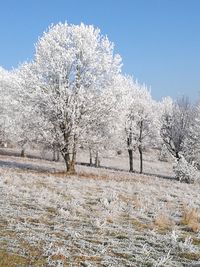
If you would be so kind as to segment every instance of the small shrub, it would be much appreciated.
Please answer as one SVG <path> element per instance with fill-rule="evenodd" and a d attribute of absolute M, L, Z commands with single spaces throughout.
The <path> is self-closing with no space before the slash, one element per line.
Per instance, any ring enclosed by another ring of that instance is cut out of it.
<path fill-rule="evenodd" d="M 170 219 L 170 217 L 164 214 L 160 214 L 156 216 L 154 223 L 157 229 L 162 230 L 169 230 L 173 228 L 175 223 Z"/>
<path fill-rule="evenodd" d="M 167 162 L 169 159 L 169 153 L 166 147 L 166 145 L 163 145 L 160 151 L 159 160 L 162 161 Z"/>
<path fill-rule="evenodd" d="M 122 155 L 122 150 L 118 150 L 117 153 L 117 155 Z"/>
<path fill-rule="evenodd" d="M 182 155 L 181 158 L 178 160 L 173 168 L 173 171 L 174 169 L 176 179 L 182 182 L 191 183 L 193 183 L 198 180 L 199 177 L 198 176 L 197 170 L 193 164 L 188 163 L 184 157 Z"/>
<path fill-rule="evenodd" d="M 184 225 L 188 226 L 191 231 L 195 232 L 199 232 L 200 230 L 200 214 L 198 209 L 192 208 L 185 208 L 183 212 L 181 223 Z"/>

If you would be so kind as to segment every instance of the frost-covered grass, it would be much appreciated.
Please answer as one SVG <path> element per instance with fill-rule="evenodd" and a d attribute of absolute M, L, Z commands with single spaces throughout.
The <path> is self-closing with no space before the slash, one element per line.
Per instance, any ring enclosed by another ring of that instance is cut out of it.
<path fill-rule="evenodd" d="M 177 181 L 107 170 L 79 166 L 77 175 L 67 177 L 60 171 L 61 163 L 53 164 L 48 162 L 28 159 L 24 160 L 11 157 L 1 157 L 0 181 L 0 266 L 120 266 L 170 266 L 174 267 L 185 266 L 190 267 L 200 263 L 200 210 L 199 185 L 182 184 Z"/>
<path fill-rule="evenodd" d="M 160 156 L 160 152 L 154 149 L 143 152 L 144 161 L 143 164 L 144 169 L 144 173 L 153 175 L 157 175 L 169 177 L 174 177 L 175 175 L 173 171 L 173 162 L 174 162 L 172 158 L 168 158 L 169 162 L 161 161 L 158 160 Z M 100 153 L 100 165 L 105 167 L 124 170 L 129 170 L 128 152 L 125 149 L 121 155 L 116 155 L 116 151 L 105 152 L 101 155 Z M 43 159 L 52 160 L 53 154 L 52 156 L 52 151 L 48 150 L 34 150 L 26 150 L 26 154 L 28 158 L 32 158 L 32 162 L 38 165 L 38 160 L 35 161 L 34 159 Z M 89 163 L 89 151 L 79 150 L 77 156 L 77 161 L 80 163 Z M 13 155 L 20 156 L 21 150 L 14 148 L 15 149 L 7 148 L 0 148 L 0 155 Z M 134 158 L 133 165 L 135 172 L 139 172 L 140 168 L 140 164 L 138 151 L 134 151 L 133 156 Z M 50 163 L 48 167 L 47 166 L 47 162 L 45 162 L 45 168 L 56 168 L 63 169 L 63 163 L 59 164 L 54 164 Z M 14 157 L 13 160 L 15 162 L 21 162 L 20 158 Z M 60 161 L 63 162 L 62 158 L 60 155 Z M 28 164 L 31 162 L 29 160 L 27 163 Z M 94 157 L 93 160 L 94 163 Z M 26 164 L 26 158 L 25 161 Z M 41 166 L 41 161 L 40 164 Z"/>
<path fill-rule="evenodd" d="M 144 169 L 144 173 L 153 175 L 157 175 L 169 177 L 174 177 L 173 166 L 172 161 L 173 163 L 173 159 L 169 157 L 169 162 L 159 161 L 159 151 L 152 149 L 153 150 L 145 151 L 143 154 L 144 161 L 143 164 Z M 124 170 L 129 170 L 129 166 L 128 153 L 125 149 L 121 155 L 116 155 L 116 153 L 107 153 L 107 155 L 101 155 L 100 160 L 101 165 L 106 167 Z M 133 167 L 136 172 L 140 172 L 140 166 L 139 155 L 138 151 L 134 151 L 133 156 L 134 158 L 133 163 Z M 89 153 L 88 153 L 81 151 L 82 152 L 78 154 L 78 161 L 81 162 L 89 163 Z"/>

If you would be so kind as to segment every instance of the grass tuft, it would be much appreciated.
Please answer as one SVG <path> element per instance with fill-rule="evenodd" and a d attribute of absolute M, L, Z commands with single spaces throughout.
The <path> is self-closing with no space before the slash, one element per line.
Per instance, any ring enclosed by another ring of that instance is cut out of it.
<path fill-rule="evenodd" d="M 175 224 L 173 220 L 172 222 L 172 219 L 167 215 L 162 213 L 162 214 L 157 215 L 155 219 L 154 224 L 157 229 L 162 231 L 171 230 L 174 226 Z"/>
<path fill-rule="evenodd" d="M 186 226 L 188 227 L 190 231 L 195 232 L 199 232 L 200 230 L 200 214 L 198 209 L 194 208 L 184 208 L 184 209 L 181 220 L 181 224 Z"/>

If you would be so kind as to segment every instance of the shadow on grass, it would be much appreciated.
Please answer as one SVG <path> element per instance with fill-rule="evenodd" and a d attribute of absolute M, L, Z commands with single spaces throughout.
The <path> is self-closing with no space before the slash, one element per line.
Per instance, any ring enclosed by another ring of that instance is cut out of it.
<path fill-rule="evenodd" d="M 16 157 L 23 158 L 21 155 L 21 152 L 19 151 L 15 151 L 12 149 L 0 148 L 0 155 L 8 156 L 12 156 Z M 34 155 L 27 152 L 25 155 L 25 158 L 35 159 L 39 159 L 43 160 L 43 159 L 48 161 L 52 161 L 50 157 L 46 156 Z"/>
<path fill-rule="evenodd" d="M 12 168 L 24 170 L 29 170 L 37 172 L 52 173 L 54 173 L 55 172 L 55 168 L 47 167 L 40 166 L 35 164 L 23 163 L 18 162 L 11 160 L 13 161 L 4 161 L 0 160 L 0 167 L 4 167 L 12 169 Z"/>
<path fill-rule="evenodd" d="M 171 176 L 164 175 L 152 173 L 144 172 L 143 171 L 142 175 L 151 176 L 155 176 L 159 178 L 170 180 L 178 180 L 175 177 Z M 121 168 L 111 167 L 101 165 L 97 168 L 110 170 L 117 171 L 127 172 L 135 174 L 139 174 L 141 173 L 137 171 L 131 172 L 130 172 L 127 170 Z M 88 163 L 77 162 L 77 165 L 88 166 L 88 167 L 92 167 L 96 168 L 94 164 L 92 165 L 91 165 Z"/>

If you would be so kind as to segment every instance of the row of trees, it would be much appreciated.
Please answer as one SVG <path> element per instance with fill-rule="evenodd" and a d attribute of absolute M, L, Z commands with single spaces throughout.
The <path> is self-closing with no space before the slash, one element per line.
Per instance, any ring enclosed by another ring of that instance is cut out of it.
<path fill-rule="evenodd" d="M 161 147 L 164 143 L 171 155 L 179 160 L 182 154 L 189 162 L 194 161 L 199 163 L 200 105 L 194 107 L 190 105 L 186 98 L 176 101 L 168 97 L 159 102 L 154 101 L 151 96 L 151 92 L 144 86 L 134 81 L 132 77 L 121 74 L 121 57 L 114 53 L 114 45 L 96 29 L 92 26 L 80 25 L 71 25 L 60 23 L 49 28 L 38 41 L 33 61 L 21 65 L 16 69 L 9 72 L 1 68 L 0 75 L 1 110 L 0 123 L 0 136 L 2 142 L 8 141 L 17 143 L 24 149 L 27 144 L 36 144 L 56 148 L 62 155 L 66 164 L 66 172 L 74 172 L 78 148 L 81 146 L 91 152 L 95 152 L 97 163 L 99 153 L 103 150 L 120 150 L 126 147 L 128 151 L 130 166 L 130 171 L 133 171 L 133 152 L 138 149 L 140 157 L 140 172 L 143 173 L 143 152 L 146 147 Z"/>

